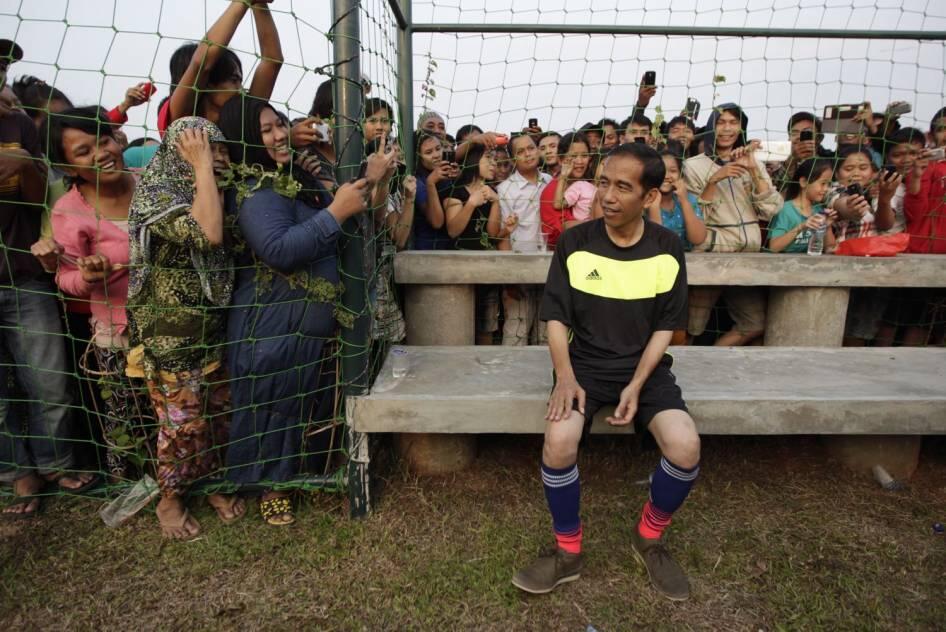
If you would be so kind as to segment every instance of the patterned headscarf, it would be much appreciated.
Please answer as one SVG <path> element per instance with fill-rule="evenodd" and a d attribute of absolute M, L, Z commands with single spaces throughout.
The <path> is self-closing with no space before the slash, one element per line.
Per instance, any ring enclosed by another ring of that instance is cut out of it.
<path fill-rule="evenodd" d="M 183 159 L 177 150 L 176 144 L 182 132 L 187 129 L 207 130 L 210 143 L 224 142 L 225 138 L 217 126 L 205 119 L 198 117 L 186 117 L 174 121 L 167 131 L 163 141 L 137 185 L 129 211 L 130 265 L 128 297 L 130 303 L 140 293 L 146 284 L 153 266 L 150 227 L 167 216 L 191 207 L 194 202 L 194 175 L 192 166 Z M 232 295 L 225 289 L 232 287 L 233 269 L 231 258 L 224 248 L 215 248 L 209 252 L 191 251 L 191 259 L 200 279 L 204 295 L 212 304 L 223 307 L 229 304 Z"/>

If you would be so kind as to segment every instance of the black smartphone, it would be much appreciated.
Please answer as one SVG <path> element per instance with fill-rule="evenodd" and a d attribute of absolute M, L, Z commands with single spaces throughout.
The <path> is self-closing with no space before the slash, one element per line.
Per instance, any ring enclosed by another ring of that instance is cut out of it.
<path fill-rule="evenodd" d="M 697 99 L 692 98 L 688 98 L 686 103 L 685 110 L 689 118 L 695 121 L 699 115 L 701 104 Z"/>
<path fill-rule="evenodd" d="M 898 172 L 897 168 L 891 165 L 885 165 L 885 170 L 888 174 L 892 175 L 896 175 Z"/>
<path fill-rule="evenodd" d="M 859 195 L 863 197 L 869 201 L 869 192 L 861 185 L 857 183 L 853 183 L 847 187 L 845 191 L 847 195 L 852 196 Z"/>
<path fill-rule="evenodd" d="M 454 149 L 444 149 L 442 152 L 442 161 L 448 163 L 456 163 L 456 153 Z"/>
<path fill-rule="evenodd" d="M 643 85 L 648 86 L 656 86 L 656 71 L 646 71 L 643 76 L 643 82 L 642 80 Z"/>
<path fill-rule="evenodd" d="M 799 140 L 803 142 L 810 141 L 814 140 L 814 131 L 810 129 L 806 129 L 801 131 L 799 135 Z"/>
<path fill-rule="evenodd" d="M 646 144 L 646 138 L 644 137 L 635 137 L 634 140 L 635 143 Z"/>
<path fill-rule="evenodd" d="M 538 127 L 538 122 L 537 118 L 532 118 L 528 119 L 528 127 L 531 129 L 537 129 Z"/>

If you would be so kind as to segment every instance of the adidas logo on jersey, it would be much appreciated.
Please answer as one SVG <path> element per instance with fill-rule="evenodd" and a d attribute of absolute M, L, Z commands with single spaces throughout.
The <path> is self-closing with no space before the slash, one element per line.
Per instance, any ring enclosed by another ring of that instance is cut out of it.
<path fill-rule="evenodd" d="M 600 274 L 598 273 L 597 269 L 594 269 L 593 271 L 586 276 L 586 280 L 601 280 L 602 278 Z"/>

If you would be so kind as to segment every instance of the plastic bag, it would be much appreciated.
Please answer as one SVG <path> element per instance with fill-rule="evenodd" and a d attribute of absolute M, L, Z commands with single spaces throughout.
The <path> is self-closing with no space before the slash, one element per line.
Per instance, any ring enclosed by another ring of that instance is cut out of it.
<path fill-rule="evenodd" d="M 835 250 L 834 255 L 882 257 L 892 257 L 906 250 L 909 244 L 910 238 L 906 232 L 893 235 L 872 236 L 845 240 Z"/>

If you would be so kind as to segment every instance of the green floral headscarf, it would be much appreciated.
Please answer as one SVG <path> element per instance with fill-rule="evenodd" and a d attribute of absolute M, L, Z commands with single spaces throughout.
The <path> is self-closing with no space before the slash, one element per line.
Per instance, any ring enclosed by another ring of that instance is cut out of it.
<path fill-rule="evenodd" d="M 201 117 L 186 117 L 177 120 L 169 127 L 163 141 L 137 185 L 129 210 L 130 266 L 128 297 L 130 303 L 144 288 L 154 264 L 151 249 L 150 226 L 172 214 L 191 207 L 194 202 L 194 175 L 192 167 L 178 153 L 176 145 L 181 133 L 187 129 L 206 130 L 211 143 L 225 142 L 225 137 L 216 125 Z M 234 272 L 230 255 L 224 248 L 216 248 L 209 252 L 191 251 L 191 259 L 199 276 L 204 294 L 211 303 L 220 307 L 229 305 Z"/>

